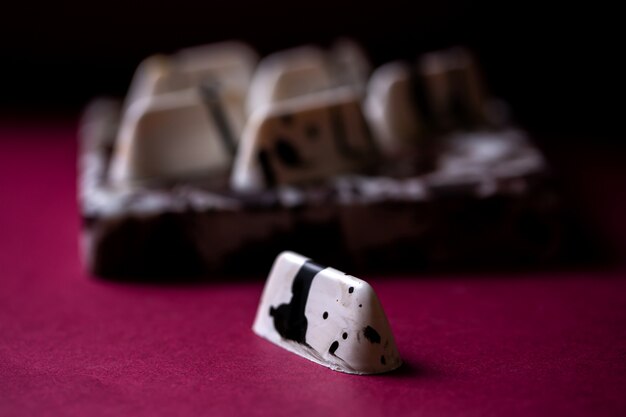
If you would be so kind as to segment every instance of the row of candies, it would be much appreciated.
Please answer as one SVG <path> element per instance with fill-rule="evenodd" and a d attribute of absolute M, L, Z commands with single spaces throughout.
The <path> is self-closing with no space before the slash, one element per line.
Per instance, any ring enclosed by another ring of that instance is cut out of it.
<path fill-rule="evenodd" d="M 394 61 L 374 69 L 362 48 L 351 40 L 340 40 L 327 50 L 316 46 L 304 46 L 274 53 L 262 59 L 246 44 L 233 41 L 185 49 L 168 56 L 157 55 L 149 57 L 138 67 L 125 100 L 109 171 L 110 182 L 122 186 L 140 183 L 145 180 L 180 179 L 229 174 L 231 188 L 240 191 L 251 191 L 279 185 L 304 183 L 322 180 L 339 174 L 364 172 L 381 161 L 419 151 L 424 139 L 438 132 L 460 129 L 472 129 L 503 123 L 484 87 L 474 59 L 466 49 L 456 48 L 424 54 L 415 62 Z"/>

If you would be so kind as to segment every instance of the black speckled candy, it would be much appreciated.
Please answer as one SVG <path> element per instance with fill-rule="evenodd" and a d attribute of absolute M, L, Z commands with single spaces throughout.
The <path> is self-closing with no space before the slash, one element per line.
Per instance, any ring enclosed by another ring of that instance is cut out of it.
<path fill-rule="evenodd" d="M 314 277 L 325 268 L 310 261 L 306 261 L 302 266 L 294 278 L 292 286 L 292 298 L 288 304 L 282 304 L 277 307 L 270 307 L 269 314 L 273 317 L 276 330 L 283 338 L 295 341 L 299 343 L 306 344 L 306 334 L 308 323 L 305 314 L 305 309 L 311 285 Z M 324 313 L 324 320 L 328 315 L 327 311 Z"/>

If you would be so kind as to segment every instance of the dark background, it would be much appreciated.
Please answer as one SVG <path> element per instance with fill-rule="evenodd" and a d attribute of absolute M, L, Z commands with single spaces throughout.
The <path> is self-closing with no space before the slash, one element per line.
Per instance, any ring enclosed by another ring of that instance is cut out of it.
<path fill-rule="evenodd" d="M 247 2 L 241 0 L 192 2 L 121 1 L 93 2 L 71 0 L 41 4 L 12 4 L 1 13 L 0 38 L 2 88 L 0 94 L 0 110 L 6 115 L 75 113 L 91 98 L 97 95 L 123 95 L 138 62 L 147 55 L 158 52 L 172 52 L 182 47 L 234 38 L 249 42 L 262 54 L 308 42 L 327 44 L 338 36 L 352 36 L 367 48 L 376 64 L 398 58 L 413 58 L 422 52 L 458 44 L 470 46 L 478 56 L 493 92 L 509 102 L 517 119 L 524 127 L 542 134 L 556 134 L 569 140 L 590 140 L 605 143 L 619 143 L 624 130 L 621 121 L 622 100 L 620 91 L 623 75 L 616 63 L 624 48 L 620 44 L 620 22 L 614 22 L 619 15 L 596 3 L 579 6 L 514 2 L 440 0 L 428 2 L 402 2 L 395 0 L 372 2 L 322 0 L 318 1 L 279 1 Z"/>

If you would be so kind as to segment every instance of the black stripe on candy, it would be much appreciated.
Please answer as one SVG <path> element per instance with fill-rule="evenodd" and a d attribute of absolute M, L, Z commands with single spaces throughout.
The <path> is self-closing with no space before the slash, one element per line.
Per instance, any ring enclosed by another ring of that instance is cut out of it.
<path fill-rule="evenodd" d="M 216 83 L 203 83 L 200 88 L 201 95 L 204 103 L 219 132 L 223 144 L 227 151 L 233 156 L 236 154 L 236 139 L 230 124 L 228 120 L 219 95 L 218 86 Z"/>
<path fill-rule="evenodd" d="M 269 313 L 273 318 L 275 328 L 282 337 L 303 344 L 307 344 L 306 339 L 306 334 L 308 323 L 305 314 L 305 309 L 309 294 L 312 282 L 315 276 L 325 268 L 310 261 L 306 261 L 301 267 L 296 275 L 292 284 L 292 298 L 288 304 L 282 304 L 275 308 L 271 305 Z"/>

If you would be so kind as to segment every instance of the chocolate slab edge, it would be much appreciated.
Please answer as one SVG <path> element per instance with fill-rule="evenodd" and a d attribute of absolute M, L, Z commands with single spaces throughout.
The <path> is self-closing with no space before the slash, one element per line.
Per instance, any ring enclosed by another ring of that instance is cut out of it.
<path fill-rule="evenodd" d="M 236 274 L 257 274 L 268 269 L 276 255 L 286 249 L 304 253 L 321 262 L 356 271 L 415 271 L 442 266 L 520 265 L 539 264 L 562 258 L 565 252 L 562 204 L 540 152 L 516 129 L 453 136 L 441 139 L 438 170 L 394 177 L 386 175 L 339 177 L 326 184 L 307 187 L 284 187 L 251 195 L 232 193 L 218 179 L 163 184 L 148 184 L 128 189 L 114 188 L 108 182 L 106 176 L 110 152 L 119 121 L 120 105 L 116 100 L 98 99 L 88 107 L 81 122 L 79 162 L 79 203 L 83 219 L 82 236 L 83 257 L 89 271 L 96 276 L 116 278 L 167 277 L 175 279 L 193 276 L 214 278 Z M 506 158 L 486 164 L 466 149 L 472 137 L 482 135 L 501 138 L 511 149 Z M 458 166 L 464 167 L 460 172 L 451 169 Z"/>

